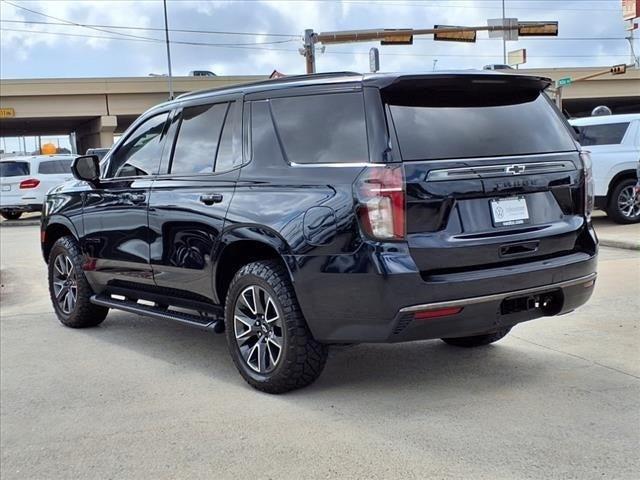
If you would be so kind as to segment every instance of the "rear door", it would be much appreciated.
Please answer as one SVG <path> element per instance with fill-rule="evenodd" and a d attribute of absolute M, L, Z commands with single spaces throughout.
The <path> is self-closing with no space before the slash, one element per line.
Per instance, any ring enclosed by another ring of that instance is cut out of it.
<path fill-rule="evenodd" d="M 31 169 L 29 161 L 17 160 L 0 161 L 0 206 L 3 207 L 20 205 L 23 192 L 20 188 L 21 182 L 30 178 Z"/>
<path fill-rule="evenodd" d="M 390 124 L 395 135 L 395 147 L 400 151 L 405 171 L 407 192 L 407 236 L 412 255 L 426 279 L 437 281 L 439 275 L 468 271 L 497 265 L 565 254 L 574 250 L 584 219 L 581 212 L 581 162 L 568 126 L 541 90 L 546 84 L 534 78 L 496 75 L 461 75 L 401 83 L 382 91 Z"/>
<path fill-rule="evenodd" d="M 594 181 L 595 195 L 605 197 L 608 193 L 609 185 L 614 176 L 621 171 L 633 169 L 637 160 L 638 148 L 635 144 L 635 132 L 629 121 L 618 121 L 620 122 L 578 126 L 579 135 L 578 140 L 583 147 L 591 152 L 593 175 Z"/>
<path fill-rule="evenodd" d="M 150 227 L 154 240 L 151 245 L 151 261 L 156 285 L 184 291 L 211 299 L 213 274 L 211 261 L 214 248 L 225 223 L 226 214 L 232 198 L 242 161 L 242 98 L 221 98 L 204 103 L 185 105 L 172 122 L 171 136 L 175 137 L 172 153 L 168 157 L 161 176 L 154 181 L 151 191 L 149 217 Z"/>
<path fill-rule="evenodd" d="M 84 201 L 84 234 L 82 245 L 87 258 L 87 277 L 99 285 L 118 282 L 125 287 L 127 283 L 154 284 L 149 260 L 150 244 L 154 239 L 148 228 L 148 209 L 149 191 L 153 177 L 158 173 L 166 137 L 168 112 L 161 112 L 145 119 L 130 131 L 107 160 L 106 171 L 99 187 L 87 191 Z"/>

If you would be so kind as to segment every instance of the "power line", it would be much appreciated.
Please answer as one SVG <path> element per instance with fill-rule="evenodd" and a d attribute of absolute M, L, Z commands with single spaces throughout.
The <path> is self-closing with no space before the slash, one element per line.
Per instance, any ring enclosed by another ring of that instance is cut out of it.
<path fill-rule="evenodd" d="M 247 32 L 222 31 L 191 29 L 184 29 L 170 28 L 169 32 L 180 33 L 209 34 L 222 35 L 253 36 L 278 37 L 282 37 L 299 39 L 302 36 L 293 34 L 269 33 Z M 153 27 L 129 26 L 92 24 L 78 23 L 74 26 L 89 28 L 103 28 L 125 30 L 161 31 L 165 31 L 163 28 Z M 44 21 L 22 20 L 0 19 L 0 22 L 7 23 L 20 23 L 25 24 L 48 25 L 69 26 L 68 22 L 50 22 Z"/>
<path fill-rule="evenodd" d="M 61 36 L 111 40 L 136 41 L 150 43 L 164 43 L 164 40 L 155 38 L 128 38 L 108 36 L 77 34 L 66 32 L 55 32 L 39 30 L 5 28 L 3 27 L 0 32 L 5 31 L 26 33 L 35 34 L 45 34 Z M 196 42 L 175 40 L 171 40 L 170 43 L 180 45 L 205 46 L 227 48 L 243 48 L 268 50 L 283 51 L 296 51 L 298 50 L 266 48 L 259 48 L 259 46 L 264 45 L 279 44 L 292 42 L 294 40 L 284 40 L 267 42 L 237 43 L 224 43 Z"/>
<path fill-rule="evenodd" d="M 7 0 L 2 0 L 6 3 L 16 8 L 38 15 L 71 25 L 79 26 L 82 27 L 83 25 L 77 23 L 72 21 L 60 18 L 53 16 L 34 10 L 21 6 Z M 108 33 L 127 37 L 150 40 L 154 40 L 152 38 L 118 32 L 113 31 L 95 27 L 83 27 L 87 28 L 105 33 Z"/>
<path fill-rule="evenodd" d="M 374 6 L 377 5 L 386 5 L 398 7 L 419 7 L 423 8 L 427 7 L 450 8 L 501 10 L 501 6 L 475 5 L 445 4 L 437 4 L 430 1 L 423 3 L 403 3 L 399 2 L 368 0 L 341 0 L 342 3 L 356 5 Z M 621 12 L 621 9 L 591 7 L 585 8 L 555 8 L 551 7 L 555 11 L 570 11 L 587 12 L 598 11 Z M 508 10 L 533 10 L 538 11 L 545 10 L 549 11 L 550 7 L 534 6 L 521 7 L 519 6 L 510 6 Z M 276 0 L 279 1 L 285 1 L 288 3 L 302 3 L 308 0 Z M 239 1 L 250 2 L 254 0 L 221 0 L 224 2 L 230 3 Z M 336 0 L 316 0 L 314 1 L 325 3 L 334 3 Z M 443 2 L 448 0 L 439 0 Z"/>
<path fill-rule="evenodd" d="M 257 50 L 278 51 L 299 54 L 297 49 L 274 48 L 260 47 L 267 43 L 258 43 L 241 45 L 237 44 L 233 44 L 181 41 L 171 40 L 170 43 L 180 45 L 199 46 L 203 46 L 225 48 L 237 48 L 253 50 Z M 9 31 L 38 34 L 46 34 L 62 36 L 87 38 L 94 39 L 101 39 L 158 43 L 163 43 L 162 39 L 139 39 L 91 35 L 67 33 L 68 32 L 52 32 L 23 29 L 0 28 L 0 32 L 5 31 Z M 385 56 L 429 57 L 465 57 L 472 58 L 476 57 L 489 58 L 501 58 L 501 55 L 465 54 L 436 53 L 430 54 L 390 52 L 384 52 Z M 627 57 L 629 54 L 623 54 L 578 55 L 529 55 L 530 58 L 596 58 L 619 57 Z M 369 55 L 369 51 L 325 51 L 325 54 L 338 55 Z"/>

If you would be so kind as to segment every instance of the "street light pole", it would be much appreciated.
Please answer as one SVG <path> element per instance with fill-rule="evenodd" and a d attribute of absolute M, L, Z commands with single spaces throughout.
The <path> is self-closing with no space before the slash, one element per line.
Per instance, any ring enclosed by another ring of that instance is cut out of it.
<path fill-rule="evenodd" d="M 164 11 L 165 31 L 166 49 L 167 53 L 168 71 L 169 95 L 169 100 L 172 100 L 174 97 L 173 87 L 171 58 L 170 49 L 169 34 L 168 25 L 167 4 L 167 0 L 163 0 Z"/>
<path fill-rule="evenodd" d="M 306 73 L 309 74 L 315 73 L 315 44 L 316 40 L 314 37 L 314 33 L 313 29 L 306 29 L 304 33 L 304 53 L 306 64 Z"/>
<path fill-rule="evenodd" d="M 507 64 L 506 43 L 506 39 L 505 35 L 502 36 L 503 52 L 503 64 Z M 503 27 L 505 24 L 505 17 L 506 19 L 505 10 L 505 0 L 502 0 L 502 19 Z"/>

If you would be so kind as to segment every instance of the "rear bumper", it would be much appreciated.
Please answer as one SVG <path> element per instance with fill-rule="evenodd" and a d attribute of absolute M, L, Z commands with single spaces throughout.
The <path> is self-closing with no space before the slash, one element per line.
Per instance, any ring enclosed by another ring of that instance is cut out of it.
<path fill-rule="evenodd" d="M 474 335 L 488 332 L 540 317 L 567 313 L 584 304 L 593 292 L 597 261 L 595 249 L 595 237 L 593 233 L 594 253 L 575 252 L 557 257 L 498 267 L 422 278 L 409 252 L 399 245 L 392 251 L 381 251 L 366 245 L 353 255 L 339 255 L 331 257 L 293 257 L 289 259 L 297 295 L 304 315 L 315 338 L 326 343 L 392 342 Z M 421 320 L 414 318 L 416 311 L 429 310 L 445 306 L 463 307 L 459 313 L 443 317 Z M 536 307 L 535 302 L 546 296 L 553 299 L 553 308 Z M 527 302 L 531 308 L 517 309 L 511 307 L 519 302 Z"/>
<path fill-rule="evenodd" d="M 43 204 L 10 204 L 4 205 L 0 205 L 0 211 L 7 212 L 37 212 L 42 211 Z"/>

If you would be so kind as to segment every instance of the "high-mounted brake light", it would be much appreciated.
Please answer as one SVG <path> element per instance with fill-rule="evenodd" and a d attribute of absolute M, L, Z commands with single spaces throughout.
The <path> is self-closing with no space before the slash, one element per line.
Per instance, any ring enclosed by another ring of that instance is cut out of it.
<path fill-rule="evenodd" d="M 594 182 L 592 172 L 592 163 L 589 151 L 583 150 L 579 153 L 583 165 L 584 183 L 583 213 L 588 220 L 590 220 L 594 205 Z"/>
<path fill-rule="evenodd" d="M 41 182 L 37 179 L 27 179 L 20 182 L 19 187 L 21 189 L 29 189 L 36 188 L 40 183 Z"/>
<path fill-rule="evenodd" d="M 394 166 L 374 166 L 366 168 L 355 182 L 355 193 L 359 203 L 358 214 L 362 228 L 368 236 L 380 240 L 402 240 L 405 236 L 405 184 L 402 164 Z"/>

